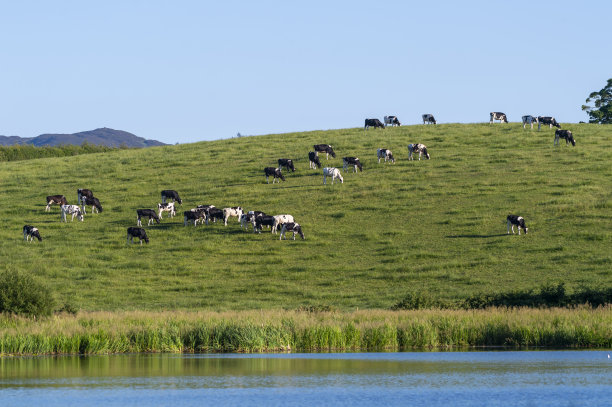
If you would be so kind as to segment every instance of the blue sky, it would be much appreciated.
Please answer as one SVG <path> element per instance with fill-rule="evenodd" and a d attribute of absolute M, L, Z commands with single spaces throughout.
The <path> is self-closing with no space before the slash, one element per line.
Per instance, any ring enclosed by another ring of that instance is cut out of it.
<path fill-rule="evenodd" d="M 504 111 L 511 121 L 519 121 L 522 114 L 552 115 L 562 122 L 588 120 L 580 108 L 590 92 L 601 89 L 612 75 L 611 1 L 542 1 L 435 1 L 423 2 L 395 1 L 214 1 L 3 1 L 0 14 L 0 135 L 30 137 L 45 133 L 72 133 L 106 126 L 169 143 L 184 143 L 249 135 L 362 126 L 365 118 L 396 114 L 404 124 L 418 124 L 422 113 L 433 113 L 440 122 L 485 122 L 490 111 Z"/>

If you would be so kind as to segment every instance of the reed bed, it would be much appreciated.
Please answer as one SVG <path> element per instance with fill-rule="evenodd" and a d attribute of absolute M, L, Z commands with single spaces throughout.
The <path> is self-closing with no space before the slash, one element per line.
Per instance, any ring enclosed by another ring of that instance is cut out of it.
<path fill-rule="evenodd" d="M 39 320 L 10 316 L 0 317 L 0 355 L 78 354 L 99 354 L 145 352 L 267 352 L 287 351 L 308 352 L 343 351 L 367 351 L 505 346 L 516 348 L 533 347 L 612 348 L 612 306 L 593 309 L 589 307 L 537 309 L 517 308 L 493 308 L 482 310 L 439 310 L 393 311 L 374 310 L 345 312 L 260 311 L 222 312 L 85 312 L 74 315 L 63 314 Z"/>

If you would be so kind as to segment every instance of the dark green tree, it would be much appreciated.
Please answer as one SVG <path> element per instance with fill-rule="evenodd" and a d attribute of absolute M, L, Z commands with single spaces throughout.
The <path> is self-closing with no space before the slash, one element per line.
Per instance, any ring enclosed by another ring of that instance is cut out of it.
<path fill-rule="evenodd" d="M 582 106 L 582 110 L 587 112 L 590 118 L 589 122 L 592 123 L 608 124 L 612 123 L 612 78 L 607 80 L 607 84 L 604 88 L 597 92 L 592 92 L 586 100 L 586 104 L 593 102 L 594 106 L 584 105 Z"/>

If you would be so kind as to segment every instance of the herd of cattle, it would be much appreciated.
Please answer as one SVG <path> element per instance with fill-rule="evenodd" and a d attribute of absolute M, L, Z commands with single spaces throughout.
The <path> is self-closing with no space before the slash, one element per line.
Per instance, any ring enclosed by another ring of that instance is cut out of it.
<path fill-rule="evenodd" d="M 292 215 L 285 214 L 272 216 L 260 211 L 250 211 L 245 213 L 241 207 L 228 207 L 220 210 L 213 205 L 200 205 L 184 212 L 184 226 L 193 223 L 196 227 L 198 222 L 208 225 L 210 221 L 214 222 L 223 220 L 225 226 L 230 217 L 238 217 L 242 228 L 248 229 L 250 223 L 254 232 L 261 232 L 264 226 L 269 227 L 274 234 L 280 229 L 280 239 L 286 238 L 286 232 L 292 232 L 294 241 L 297 233 L 303 240 L 305 238 L 301 225 L 295 221 Z M 169 212 L 170 218 L 176 215 L 176 204 L 182 204 L 182 200 L 176 190 L 165 190 L 160 192 L 162 202 L 157 204 L 157 212 L 152 209 L 137 209 L 137 226 L 127 228 L 127 243 L 133 242 L 133 238 L 138 238 L 141 244 L 150 242 L 146 232 L 142 227 L 142 218 L 147 219 L 147 225 L 161 221 L 163 212 Z M 51 205 L 60 205 L 61 221 L 67 222 L 67 216 L 83 221 L 87 206 L 91 206 L 91 213 L 101 213 L 103 209 L 100 202 L 89 189 L 77 189 L 77 205 L 70 205 L 64 195 L 47 195 L 45 211 L 50 211 Z M 533 124 L 537 122 L 539 131 L 542 125 L 547 125 L 551 128 L 556 126 L 554 145 L 558 144 L 561 138 L 575 146 L 576 142 L 570 130 L 563 130 L 554 117 L 526 115 L 522 117 L 523 129 L 529 124 L 533 130 Z M 337 155 L 330 144 L 316 144 L 308 154 L 309 169 L 319 169 L 322 165 L 318 155 L 325 153 L 327 161 L 331 155 L 334 159 Z M 274 184 L 277 180 L 285 180 L 282 170 L 283 166 L 287 171 L 295 172 L 295 167 L 292 159 L 282 158 L 278 160 L 278 167 L 265 167 L 264 172 L 267 183 L 272 176 Z M 377 119 L 366 119 L 364 129 L 372 128 L 384 128 L 388 126 L 402 126 L 397 116 L 384 116 L 384 124 Z M 507 215 L 507 233 L 514 232 L 514 226 L 517 226 L 519 235 L 522 228 L 527 234 L 524 218 L 517 215 Z M 408 160 L 412 160 L 415 153 L 430 159 L 426 146 L 420 143 L 408 144 Z M 323 172 L 323 184 L 329 176 L 333 183 L 337 178 L 342 184 L 344 180 L 341 171 L 335 167 L 324 167 Z M 358 157 L 343 157 L 343 168 L 345 172 L 351 167 L 355 172 L 363 170 L 363 166 Z M 31 225 L 24 225 L 23 230 L 24 240 L 32 242 L 35 238 L 42 241 L 39 229 Z M 381 160 L 385 162 L 396 163 L 392 151 L 386 148 L 378 148 L 377 152 L 378 164 Z M 490 122 L 509 123 L 506 114 L 499 112 L 490 112 Z M 437 124 L 433 114 L 422 114 L 423 124 Z"/>

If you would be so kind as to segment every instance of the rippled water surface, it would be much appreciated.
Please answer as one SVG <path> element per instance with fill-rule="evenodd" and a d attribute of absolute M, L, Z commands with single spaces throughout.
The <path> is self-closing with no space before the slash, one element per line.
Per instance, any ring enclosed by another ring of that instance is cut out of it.
<path fill-rule="evenodd" d="M 130 405 L 153 406 L 250 405 L 329 405 L 508 406 L 612 406 L 612 362 L 607 351 L 564 351 L 514 352 L 497 352 L 350 353 L 329 354 L 179 355 L 144 354 L 76 357 L 62 357 L 0 358 L 0 406 L 121 406 Z"/>

